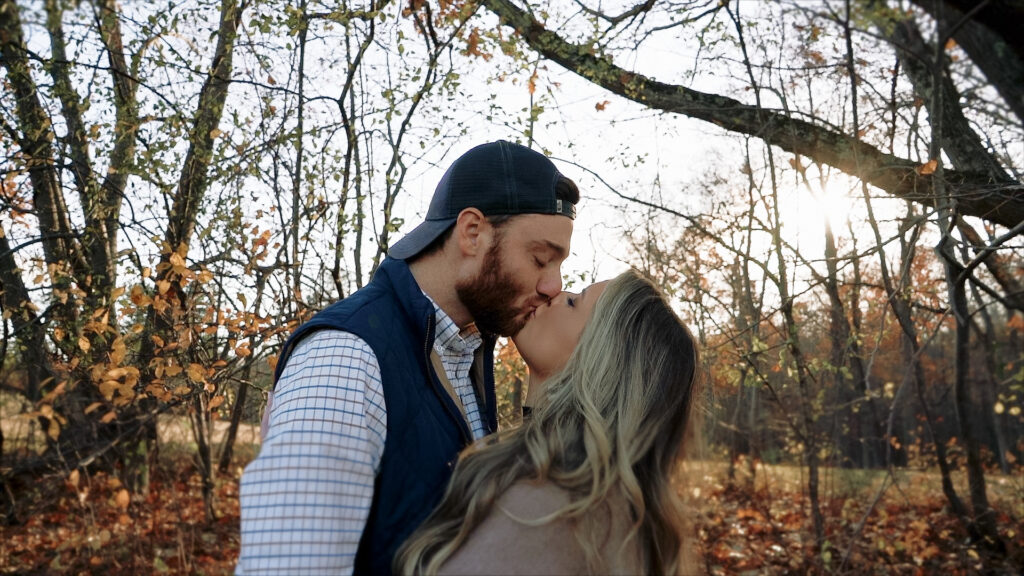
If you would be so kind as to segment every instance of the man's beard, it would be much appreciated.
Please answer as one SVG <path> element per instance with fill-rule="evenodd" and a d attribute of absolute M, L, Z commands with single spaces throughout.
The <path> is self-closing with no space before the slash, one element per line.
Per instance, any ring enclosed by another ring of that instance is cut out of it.
<path fill-rule="evenodd" d="M 461 302 L 468 310 L 480 331 L 491 335 L 504 336 L 513 336 L 525 325 L 526 321 L 512 305 L 518 293 L 516 280 L 502 268 L 501 244 L 500 240 L 491 247 L 486 255 L 481 272 L 474 279 L 456 284 L 456 292 Z"/>

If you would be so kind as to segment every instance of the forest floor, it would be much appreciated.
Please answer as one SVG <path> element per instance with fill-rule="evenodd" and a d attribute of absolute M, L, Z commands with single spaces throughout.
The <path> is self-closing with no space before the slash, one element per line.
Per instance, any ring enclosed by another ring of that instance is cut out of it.
<path fill-rule="evenodd" d="M 728 483 L 725 463 L 701 462 L 688 465 L 676 484 L 688 503 L 699 539 L 697 569 L 712 575 L 729 574 L 972 574 L 981 570 L 985 551 L 969 543 L 965 532 L 945 504 L 937 473 L 901 470 L 892 478 L 883 471 L 823 470 L 821 486 L 826 542 L 819 553 L 813 551 L 813 530 L 804 489 L 804 471 L 798 467 L 757 465 L 753 479 L 742 465 L 735 483 Z M 212 518 L 208 518 L 202 496 L 201 481 L 187 444 L 165 444 L 147 496 L 130 495 L 112 475 L 82 473 L 37 479 L 28 486 L 20 486 L 14 525 L 0 525 L 0 574 L 232 574 L 239 547 L 238 479 L 244 464 L 256 454 L 256 444 L 238 444 L 232 469 L 215 481 Z M 1024 477 L 989 474 L 989 497 L 999 515 L 997 522 L 1010 551 L 992 573 L 1024 573 Z M 968 498 L 960 477 L 956 479 L 961 496 Z"/>

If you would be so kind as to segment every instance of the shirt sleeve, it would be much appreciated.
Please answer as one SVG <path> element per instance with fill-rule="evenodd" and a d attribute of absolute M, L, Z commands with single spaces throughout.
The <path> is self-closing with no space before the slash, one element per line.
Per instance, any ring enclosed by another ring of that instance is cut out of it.
<path fill-rule="evenodd" d="M 323 330 L 306 337 L 294 350 L 274 391 L 267 432 L 259 456 L 248 465 L 241 479 L 241 552 L 236 574 L 351 574 L 358 545 L 371 508 L 375 478 L 383 453 L 386 431 L 386 414 L 379 365 L 373 351 L 365 341 L 347 332 Z"/>

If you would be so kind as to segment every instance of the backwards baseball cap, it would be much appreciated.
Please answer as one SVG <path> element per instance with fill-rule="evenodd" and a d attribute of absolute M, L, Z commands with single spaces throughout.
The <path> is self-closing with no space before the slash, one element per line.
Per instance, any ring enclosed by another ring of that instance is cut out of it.
<path fill-rule="evenodd" d="M 449 168 L 437 185 L 424 221 L 388 249 L 388 256 L 399 259 L 406 259 L 418 254 L 455 223 L 460 212 L 469 207 L 478 209 L 486 216 L 526 214 L 560 214 L 571 219 L 575 219 L 575 206 L 569 201 L 556 198 L 556 187 L 562 176 L 547 157 L 526 147 L 506 141 L 498 141 L 476 146 L 458 158 Z"/>

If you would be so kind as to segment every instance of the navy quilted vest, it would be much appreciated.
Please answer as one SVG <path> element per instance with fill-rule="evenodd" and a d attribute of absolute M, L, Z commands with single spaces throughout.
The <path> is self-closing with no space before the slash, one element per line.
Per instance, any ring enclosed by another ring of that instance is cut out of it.
<path fill-rule="evenodd" d="M 380 366 L 387 413 L 387 434 L 370 513 L 355 560 L 355 574 L 391 575 L 391 563 L 397 549 L 439 502 L 459 452 L 471 442 L 471 431 L 434 373 L 429 358 L 435 336 L 435 314 L 433 305 L 422 293 L 405 261 L 388 258 L 381 265 L 369 284 L 346 298 L 327 307 L 297 329 L 284 346 L 276 369 L 275 380 L 280 377 L 291 351 L 300 339 L 318 329 L 332 329 L 350 332 L 365 340 L 375 353 Z M 493 340 L 486 337 L 476 360 L 483 363 L 485 407 L 481 415 L 488 434 L 497 430 L 493 376 Z"/>

